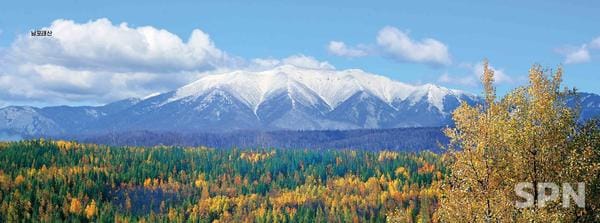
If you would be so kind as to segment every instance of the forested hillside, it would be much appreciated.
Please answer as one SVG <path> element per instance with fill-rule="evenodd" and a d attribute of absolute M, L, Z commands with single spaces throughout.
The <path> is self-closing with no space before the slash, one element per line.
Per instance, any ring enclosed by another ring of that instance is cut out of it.
<path fill-rule="evenodd" d="M 113 147 L 62 141 L 49 141 L 43 139 L 0 144 L 0 222 L 27 221 L 90 221 L 107 222 L 111 221 L 172 222 L 196 221 L 209 222 L 216 220 L 227 222 L 323 222 L 327 221 L 362 222 L 381 222 L 390 219 L 415 222 L 419 220 L 428 221 L 438 201 L 438 193 L 436 188 L 446 171 L 439 156 L 431 152 L 411 153 L 401 153 L 386 151 L 376 152 L 349 150 L 297 150 L 267 149 L 252 150 L 240 149 L 215 149 L 200 147 Z"/>
<path fill-rule="evenodd" d="M 376 151 L 381 150 L 389 150 L 411 152 L 429 150 L 440 153 L 440 145 L 448 144 L 448 139 L 444 134 L 441 127 L 422 127 L 417 128 L 377 129 L 339 130 L 297 131 L 293 130 L 281 131 L 240 131 L 220 133 L 186 133 L 142 131 L 122 132 L 96 135 L 60 136 L 56 139 L 75 140 L 81 142 L 120 146 L 146 146 L 163 145 L 186 146 L 205 146 L 225 149 L 234 147 L 247 148 L 261 148 L 270 147 L 294 149 L 356 149 Z"/>

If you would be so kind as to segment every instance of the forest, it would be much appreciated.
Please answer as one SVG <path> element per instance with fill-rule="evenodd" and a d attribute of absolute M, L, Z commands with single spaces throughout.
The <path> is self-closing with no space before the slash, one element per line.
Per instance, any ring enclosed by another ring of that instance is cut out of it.
<path fill-rule="evenodd" d="M 188 132 L 184 133 L 178 132 L 134 131 L 119 132 L 103 134 L 75 135 L 56 136 L 52 137 L 44 136 L 29 136 L 34 139 L 39 137 L 67 140 L 75 140 L 79 142 L 120 146 L 145 146 L 164 145 L 187 146 L 205 146 L 213 148 L 230 148 L 234 147 L 245 148 L 263 148 L 267 147 L 286 148 L 331 149 L 344 149 L 348 148 L 373 151 L 386 150 L 413 152 L 428 150 L 441 153 L 440 146 L 448 143 L 448 138 L 444 135 L 442 127 L 412 127 L 410 128 L 376 129 L 336 130 L 305 130 L 301 131 L 291 130 L 255 131 L 250 130 L 226 132 Z"/>
<path fill-rule="evenodd" d="M 383 222 L 392 218 L 402 219 L 406 222 L 427 222 L 432 216 L 439 192 L 435 189 L 446 172 L 440 155 L 431 152 L 403 153 L 388 151 L 373 152 L 356 150 L 330 150 L 236 149 L 214 149 L 202 147 L 112 147 L 93 144 L 81 144 L 70 141 L 54 141 L 40 139 L 0 144 L 0 222 L 32 221 L 49 222 L 61 221 L 80 222 L 212 222 L 216 220 L 224 222 Z"/>

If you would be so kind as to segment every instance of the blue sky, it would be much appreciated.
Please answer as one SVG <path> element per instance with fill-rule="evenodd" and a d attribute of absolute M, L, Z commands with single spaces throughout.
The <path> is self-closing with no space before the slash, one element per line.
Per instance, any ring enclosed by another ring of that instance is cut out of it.
<path fill-rule="evenodd" d="M 488 58 L 493 67 L 506 77 L 497 83 L 500 94 L 518 85 L 525 83 L 527 71 L 534 62 L 547 67 L 555 67 L 562 64 L 565 69 L 564 85 L 589 92 L 600 93 L 600 38 L 600 25 L 600 3 L 596 1 L 373 1 L 259 1 L 212 1 L 208 2 L 190 1 L 165 2 L 139 1 L 19 1 L 3 4 L 0 11 L 0 54 L 4 54 L 4 66 L 11 66 L 11 49 L 20 35 L 26 34 L 31 30 L 49 26 L 57 19 L 71 20 L 78 25 L 106 17 L 115 27 L 124 22 L 129 27 L 151 26 L 157 29 L 164 29 L 186 42 L 195 28 L 209 35 L 218 50 L 230 56 L 248 61 L 258 58 L 280 59 L 295 55 L 301 55 L 328 62 L 337 69 L 358 68 L 411 84 L 432 83 L 479 93 L 481 88 L 473 84 L 478 63 L 484 58 Z M 417 45 L 429 38 L 444 46 L 448 62 L 411 57 L 409 52 L 388 49 L 389 45 L 381 44 L 377 39 L 386 27 L 396 31 Z M 51 86 L 49 95 L 65 98 L 55 103 L 73 102 L 73 104 L 100 103 L 126 95 L 139 94 L 134 92 L 120 94 L 104 95 L 97 101 L 90 99 L 98 92 L 86 89 L 84 93 L 88 96 L 79 96 L 70 89 L 66 93 Z M 20 103 L 43 103 L 44 91 L 29 95 L 26 89 L 14 89 L 7 93 L 0 92 L 0 99 L 9 104 Z M 350 56 L 328 49 L 332 41 L 343 42 L 346 48 L 360 52 L 360 56 Z M 16 75 L 16 69 L 6 69 L 2 75 Z"/>

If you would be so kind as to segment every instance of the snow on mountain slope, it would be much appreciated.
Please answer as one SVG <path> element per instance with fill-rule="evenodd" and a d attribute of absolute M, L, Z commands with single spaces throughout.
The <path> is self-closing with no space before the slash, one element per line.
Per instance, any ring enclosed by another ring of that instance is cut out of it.
<path fill-rule="evenodd" d="M 448 96 L 455 96 L 459 98 L 462 96 L 465 96 L 474 99 L 476 98 L 476 96 L 457 90 L 450 89 L 435 85 L 431 84 L 426 84 L 418 87 L 415 91 L 411 93 L 409 97 L 409 101 L 413 104 L 417 102 L 426 96 L 427 101 L 433 106 L 437 108 L 441 111 L 444 111 L 444 98 Z"/>
<path fill-rule="evenodd" d="M 313 96 L 316 95 L 326 102 L 332 110 L 356 93 L 363 91 L 375 96 L 389 104 L 396 100 L 404 100 L 408 98 L 415 103 L 425 96 L 433 106 L 443 112 L 443 98 L 447 95 L 462 95 L 466 93 L 430 84 L 415 86 L 392 80 L 386 77 L 372 74 L 356 69 L 345 70 L 341 71 L 301 68 L 290 65 L 284 65 L 270 70 L 262 71 L 237 71 L 220 74 L 208 75 L 195 82 L 178 89 L 173 97 L 164 103 L 168 103 L 183 99 L 191 100 L 213 89 L 220 89 L 230 92 L 237 98 L 255 111 L 264 100 L 273 94 L 283 90 L 305 93 L 298 96 L 314 105 L 320 101 Z M 302 90 L 289 90 L 294 88 Z"/>
<path fill-rule="evenodd" d="M 51 134 L 56 133 L 61 133 L 62 129 L 52 120 L 46 117 L 40 113 L 38 108 L 26 106 L 10 106 L 0 109 L 0 132 L 7 133 L 25 135 Z"/>

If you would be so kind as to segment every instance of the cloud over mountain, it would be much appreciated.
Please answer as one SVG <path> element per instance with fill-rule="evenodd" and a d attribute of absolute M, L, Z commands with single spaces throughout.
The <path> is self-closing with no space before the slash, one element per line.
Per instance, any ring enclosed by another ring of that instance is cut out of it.
<path fill-rule="evenodd" d="M 583 44 L 579 46 L 567 46 L 559 48 L 556 51 L 560 54 L 564 55 L 565 58 L 564 61 L 565 64 L 573 64 L 586 63 L 592 60 L 591 51 L 600 50 L 600 37 L 596 37 L 596 38 L 589 42 Z"/>
<path fill-rule="evenodd" d="M 364 46 L 362 50 L 361 47 L 351 47 L 347 46 L 344 42 L 336 41 L 330 41 L 330 42 L 327 49 L 332 54 L 337 56 L 350 57 L 359 57 L 366 56 L 369 54 L 368 53 Z"/>
<path fill-rule="evenodd" d="M 24 34 L 20 35 L 9 48 L 0 53 L 0 85 L 4 90 L 0 91 L 1 100 L 16 102 L 21 101 L 51 103 L 71 102 L 90 103 L 102 103 L 121 98 L 136 96 L 172 89 L 197 78 L 202 72 L 236 64 L 238 59 L 229 56 L 217 47 L 207 34 L 198 29 L 193 30 L 186 41 L 171 32 L 150 26 L 130 27 L 127 23 L 115 24 L 104 18 L 83 23 L 60 19 L 56 20 L 48 27 L 43 28 L 54 32 L 50 37 L 35 37 Z"/>
<path fill-rule="evenodd" d="M 450 55 L 448 51 L 448 47 L 443 43 L 435 39 L 429 38 L 417 41 L 413 40 L 409 37 L 407 32 L 404 32 L 394 27 L 387 26 L 380 30 L 377 37 L 377 44 L 390 56 L 394 59 L 400 61 L 405 61 L 421 63 L 428 63 L 438 65 L 447 65 L 451 63 Z"/>
<path fill-rule="evenodd" d="M 311 69 L 332 70 L 336 68 L 327 61 L 320 61 L 312 57 L 300 54 L 294 55 L 281 59 L 268 58 L 266 59 L 262 58 L 258 58 L 254 59 L 248 64 L 247 63 L 246 69 L 257 70 L 264 70 L 273 68 L 278 66 L 285 65 L 292 65 L 298 67 Z"/>
<path fill-rule="evenodd" d="M 345 43 L 341 41 L 331 41 L 327 48 L 328 52 L 334 55 L 346 57 L 359 57 L 371 55 L 377 55 L 386 57 L 399 62 L 421 63 L 435 66 L 448 65 L 452 62 L 447 45 L 440 41 L 432 38 L 427 38 L 420 40 L 411 39 L 409 33 L 392 26 L 386 26 L 379 31 L 376 37 L 376 43 L 369 46 L 363 44 L 356 46 L 349 46 Z"/>
<path fill-rule="evenodd" d="M 468 63 L 464 63 L 459 66 L 467 71 L 467 75 L 451 75 L 446 72 L 439 76 L 437 82 L 443 84 L 455 84 L 465 86 L 474 87 L 480 84 L 480 80 L 484 70 L 483 61 L 475 64 Z M 511 84 L 515 82 L 515 78 L 510 76 L 502 69 L 489 65 L 489 67 L 494 73 L 494 80 L 495 84 Z"/>
<path fill-rule="evenodd" d="M 198 29 L 192 31 L 187 41 L 183 40 L 176 35 L 166 30 L 150 26 L 130 27 L 127 23 L 115 24 L 105 18 L 80 24 L 70 20 L 56 20 L 46 29 L 53 30 L 54 36 L 47 38 L 20 36 L 13 46 L 12 52 L 17 56 L 28 58 L 31 63 L 50 63 L 67 67 L 76 67 L 117 71 L 140 71 L 197 70 L 217 67 L 227 62 L 228 58 L 226 54 L 216 47 L 209 35 Z"/>

